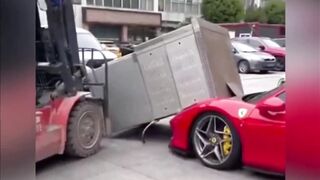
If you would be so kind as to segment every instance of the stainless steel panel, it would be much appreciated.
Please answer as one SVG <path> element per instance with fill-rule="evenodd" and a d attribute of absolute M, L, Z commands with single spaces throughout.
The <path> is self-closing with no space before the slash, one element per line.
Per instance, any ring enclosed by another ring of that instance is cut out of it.
<path fill-rule="evenodd" d="M 212 82 L 208 82 L 209 85 L 211 85 L 211 92 L 215 92 L 210 96 L 216 97 L 220 97 L 241 96 L 243 95 L 243 91 L 241 82 L 231 50 L 231 44 L 228 32 L 225 28 L 201 19 L 193 19 L 192 24 L 196 37 L 198 47 L 202 56 L 202 62 L 207 65 L 206 76 Z"/>
<path fill-rule="evenodd" d="M 149 47 L 148 50 L 141 53 L 137 52 L 137 57 L 148 93 L 152 106 L 154 119 L 159 118 L 175 113 L 179 111 L 180 107 L 178 96 L 174 82 L 173 77 L 171 73 L 164 45 L 159 47 Z"/>
<path fill-rule="evenodd" d="M 195 41 L 194 35 L 190 33 L 188 35 L 170 43 L 166 45 L 166 48 L 169 59 L 171 69 L 173 74 L 179 97 L 182 108 L 209 97 L 208 87 L 206 83 L 206 78 L 204 74 L 203 66 L 201 61 L 197 47 Z"/>
<path fill-rule="evenodd" d="M 122 60 L 115 60 L 109 63 L 108 83 L 109 103 L 109 117 L 111 121 L 111 126 L 110 128 L 112 133 L 116 133 L 146 122 L 153 120 L 153 116 L 151 106 L 142 76 L 138 64 L 134 59 L 132 55 L 128 55 L 120 59 Z"/>

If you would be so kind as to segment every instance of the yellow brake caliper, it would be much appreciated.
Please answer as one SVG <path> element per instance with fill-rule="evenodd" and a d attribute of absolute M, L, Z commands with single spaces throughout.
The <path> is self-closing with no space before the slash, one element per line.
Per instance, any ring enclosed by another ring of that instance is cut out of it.
<path fill-rule="evenodd" d="M 224 141 L 222 145 L 223 147 L 223 154 L 226 156 L 230 154 L 232 146 L 231 135 L 231 131 L 229 127 L 225 126 L 224 128 L 224 132 L 223 139 Z"/>

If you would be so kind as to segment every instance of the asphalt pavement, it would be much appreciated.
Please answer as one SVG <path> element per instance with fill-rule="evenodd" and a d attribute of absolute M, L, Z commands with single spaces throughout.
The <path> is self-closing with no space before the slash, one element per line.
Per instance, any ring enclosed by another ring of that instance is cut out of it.
<path fill-rule="evenodd" d="M 171 135 L 169 124 L 170 117 L 156 124 L 147 131 L 145 145 L 140 140 L 140 136 L 143 128 L 138 128 L 127 132 L 118 137 L 110 138 L 104 138 L 102 141 L 102 148 L 99 153 L 91 157 L 83 159 L 75 159 L 63 156 L 56 156 L 38 163 L 36 172 L 38 180 L 118 180 L 210 180 L 214 179 L 233 180 L 244 180 L 263 179 L 261 180 L 283 179 L 283 177 L 268 175 L 259 173 L 246 169 L 241 169 L 230 171 L 221 171 L 208 168 L 202 165 L 196 158 L 180 156 L 173 153 L 169 150 L 168 146 Z M 276 87 L 278 80 L 282 77 L 284 77 L 284 73 L 271 73 L 267 74 L 255 74 L 241 75 L 243 85 L 245 94 L 261 91 L 269 90 Z"/>

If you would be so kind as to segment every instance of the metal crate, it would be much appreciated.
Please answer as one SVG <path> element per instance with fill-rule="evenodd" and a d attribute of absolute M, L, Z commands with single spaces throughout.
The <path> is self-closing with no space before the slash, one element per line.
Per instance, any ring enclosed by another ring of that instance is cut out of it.
<path fill-rule="evenodd" d="M 241 82 L 231 50 L 231 45 L 229 35 L 227 30 L 219 26 L 200 19 L 192 19 L 192 23 L 174 31 L 163 35 L 135 47 L 134 52 L 119 59 L 109 63 L 108 83 L 109 103 L 109 109 L 111 129 L 111 134 L 140 124 L 165 117 L 177 113 L 189 105 L 208 98 L 239 96 L 243 95 L 243 91 Z"/>

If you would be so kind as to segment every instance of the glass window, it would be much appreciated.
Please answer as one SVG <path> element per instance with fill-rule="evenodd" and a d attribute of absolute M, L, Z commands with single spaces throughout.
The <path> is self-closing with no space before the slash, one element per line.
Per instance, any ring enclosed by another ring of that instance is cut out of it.
<path fill-rule="evenodd" d="M 77 33 L 77 39 L 79 48 L 95 48 L 93 49 L 101 50 L 102 48 L 100 44 L 96 38 L 92 35 L 89 33 Z"/>
<path fill-rule="evenodd" d="M 178 3 L 174 2 L 172 2 L 171 8 L 171 12 L 178 12 Z"/>
<path fill-rule="evenodd" d="M 81 4 L 81 0 L 73 0 L 73 3 L 76 4 Z"/>
<path fill-rule="evenodd" d="M 193 4 L 192 7 L 192 13 L 195 15 L 199 15 L 200 14 L 199 10 L 200 8 L 198 7 L 202 4 Z"/>
<path fill-rule="evenodd" d="M 94 5 L 101 6 L 102 6 L 102 0 L 96 0 L 96 4 Z"/>
<path fill-rule="evenodd" d="M 136 9 L 140 8 L 139 7 L 139 0 L 131 0 L 131 8 Z"/>
<path fill-rule="evenodd" d="M 87 0 L 87 4 L 89 5 L 93 5 L 94 1 L 92 0 Z"/>
<path fill-rule="evenodd" d="M 180 2 L 178 5 L 178 12 L 183 13 L 184 12 L 185 4 L 184 2 Z"/>
<path fill-rule="evenodd" d="M 192 10 L 193 5 L 188 3 L 186 5 L 186 13 L 188 14 L 192 14 L 193 11 Z"/>
<path fill-rule="evenodd" d="M 148 3 L 146 4 L 148 5 L 147 10 L 148 10 L 152 11 L 153 9 L 153 0 L 147 0 Z"/>
<path fill-rule="evenodd" d="M 169 0 L 165 0 L 165 11 L 170 12 L 171 10 L 171 1 Z"/>
<path fill-rule="evenodd" d="M 249 42 L 250 45 L 255 48 L 260 48 L 258 47 L 262 45 L 260 42 L 256 40 L 250 39 Z"/>
<path fill-rule="evenodd" d="M 140 9 L 144 10 L 148 9 L 146 7 L 146 1 L 148 0 L 140 0 L 141 5 L 140 3 Z"/>
<path fill-rule="evenodd" d="M 130 0 L 123 0 L 123 8 L 130 8 Z"/>
<path fill-rule="evenodd" d="M 114 7 L 121 7 L 121 0 L 114 0 Z"/>
<path fill-rule="evenodd" d="M 112 7 L 112 0 L 104 0 L 104 6 L 107 6 Z"/>
<path fill-rule="evenodd" d="M 178 12 L 182 13 L 184 12 L 185 4 L 184 0 L 172 0 L 172 12 Z"/>
<path fill-rule="evenodd" d="M 236 42 L 232 42 L 232 45 L 237 51 L 242 52 L 257 52 L 257 50 L 252 47 L 245 44 Z"/>
<path fill-rule="evenodd" d="M 236 41 L 247 44 L 249 44 L 249 43 L 248 39 L 243 39 L 239 38 L 241 39 L 236 38 Z"/>
<path fill-rule="evenodd" d="M 164 0 L 159 0 L 158 9 L 158 11 L 164 11 Z"/>
<path fill-rule="evenodd" d="M 272 40 L 270 39 L 265 38 L 265 39 L 262 40 L 264 44 L 265 42 L 266 46 L 274 48 L 280 48 L 281 46 Z"/>

